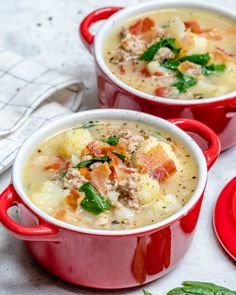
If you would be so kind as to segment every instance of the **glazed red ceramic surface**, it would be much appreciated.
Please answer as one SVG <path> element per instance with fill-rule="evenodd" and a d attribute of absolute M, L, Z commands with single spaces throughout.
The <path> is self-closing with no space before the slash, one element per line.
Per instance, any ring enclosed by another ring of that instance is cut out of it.
<path fill-rule="evenodd" d="M 155 280 L 170 271 L 184 256 L 191 244 L 198 218 L 207 178 L 207 171 L 214 163 L 220 153 L 220 144 L 218 138 L 210 128 L 199 122 L 187 119 L 172 119 L 171 122 L 147 114 L 131 111 L 106 109 L 108 110 L 95 110 L 74 114 L 51 124 L 36 133 L 24 143 L 17 156 L 13 167 L 12 182 L 0 196 L 0 219 L 3 225 L 17 238 L 23 239 L 33 257 L 48 271 L 66 281 L 76 284 L 95 288 L 112 289 L 136 286 Z M 25 193 L 22 183 L 22 171 L 25 161 L 37 143 L 54 134 L 66 128 L 77 126 L 81 122 L 92 120 L 104 120 L 117 119 L 143 122 L 167 131 L 170 135 L 184 143 L 197 163 L 198 167 L 198 181 L 196 189 L 188 203 L 179 211 L 162 221 L 148 226 L 129 230 L 112 231 L 83 228 L 62 222 L 48 215 L 35 206 Z M 191 137 L 183 131 L 190 131 L 196 133 L 208 142 L 208 148 L 203 152 Z M 8 214 L 8 209 L 13 206 L 18 206 L 20 224 L 16 223 Z"/>
<path fill-rule="evenodd" d="M 231 180 L 223 190 L 220 195 L 217 201 L 214 212 L 213 219 L 213 223 L 216 234 L 218 239 L 222 246 L 229 255 L 236 261 L 236 177 Z"/>
<path fill-rule="evenodd" d="M 127 85 L 120 80 L 109 70 L 104 61 L 103 56 L 103 46 L 107 36 L 115 25 L 121 23 L 125 20 L 142 13 L 164 8 L 183 7 L 188 7 L 214 11 L 221 13 L 236 20 L 236 12 L 227 10 L 214 4 L 202 3 L 198 1 L 189 2 L 186 0 L 178 2 L 158 1 L 144 4 L 123 9 L 118 7 L 108 7 L 97 10 L 88 15 L 83 21 L 80 26 L 80 34 L 83 42 L 88 49 L 94 56 L 96 65 L 99 103 L 101 107 L 108 108 L 120 108 L 136 110 L 152 114 L 166 119 L 180 117 L 195 119 L 200 121 L 212 128 L 221 140 L 222 151 L 236 144 L 236 91 L 222 96 L 198 100 L 178 100 L 153 96 L 139 91 Z M 107 19 L 94 37 L 89 30 L 91 25 L 97 21 L 103 19 Z"/>

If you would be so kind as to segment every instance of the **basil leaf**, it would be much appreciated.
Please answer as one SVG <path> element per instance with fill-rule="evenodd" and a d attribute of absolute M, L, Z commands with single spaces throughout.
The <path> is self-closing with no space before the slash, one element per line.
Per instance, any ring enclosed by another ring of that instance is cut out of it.
<path fill-rule="evenodd" d="M 153 294 L 145 290 L 143 290 L 143 294 L 146 295 L 151 295 Z"/>
<path fill-rule="evenodd" d="M 204 54 L 196 54 L 188 56 L 185 56 L 180 59 L 180 61 L 189 61 L 194 63 L 199 64 L 203 66 L 207 65 L 208 61 L 209 63 L 210 57 L 208 53 Z"/>
<path fill-rule="evenodd" d="M 178 70 L 178 66 L 182 63 L 178 60 L 167 60 L 165 61 L 164 61 L 160 64 L 161 66 L 166 68 L 169 69 L 174 70 Z"/>
<path fill-rule="evenodd" d="M 188 88 L 190 88 L 196 85 L 197 84 L 197 80 L 192 77 L 188 75 L 183 74 L 179 72 L 178 72 L 177 76 L 176 74 L 177 81 L 172 84 L 172 86 L 176 87 L 179 91 L 181 93 L 186 92 Z"/>
<path fill-rule="evenodd" d="M 94 163 L 97 162 L 108 162 L 108 163 L 110 162 L 110 158 L 106 155 L 101 157 L 91 158 L 91 159 L 79 162 L 77 165 L 73 166 L 73 168 L 80 168 L 89 166 Z"/>
<path fill-rule="evenodd" d="M 215 295 L 224 295 L 222 294 L 229 295 L 236 295 L 236 291 L 233 291 L 224 287 L 216 285 L 212 283 L 207 282 L 189 281 L 184 281 L 183 284 L 186 287 L 193 287 L 204 288 L 212 291 L 215 292 Z"/>
<path fill-rule="evenodd" d="M 88 121 L 90 122 L 85 122 L 82 127 L 85 129 L 88 128 L 94 127 L 95 125 L 94 121 Z"/>
<path fill-rule="evenodd" d="M 204 67 L 203 67 L 202 71 L 205 76 L 206 74 L 206 76 L 214 73 L 221 72 L 225 71 L 226 67 L 226 65 L 222 63 L 223 64 L 211 64 Z"/>
<path fill-rule="evenodd" d="M 159 42 L 154 44 L 147 49 L 140 57 L 141 60 L 144 60 L 149 62 L 153 60 L 154 57 L 158 50 L 162 47 L 167 47 L 171 49 L 176 56 L 178 55 L 181 49 L 176 48 L 175 43 L 175 38 L 166 38 L 168 39 L 164 39 Z"/>
<path fill-rule="evenodd" d="M 111 152 L 114 154 L 119 157 L 122 161 L 125 161 L 126 157 L 124 154 L 117 152 Z"/>
<path fill-rule="evenodd" d="M 111 204 L 92 186 L 90 182 L 86 182 L 83 186 L 80 187 L 79 191 L 85 193 L 85 197 L 80 204 L 81 204 L 82 208 L 87 211 L 95 215 L 97 215 L 111 208 Z"/>
<path fill-rule="evenodd" d="M 119 141 L 119 137 L 113 136 L 109 136 L 108 138 L 104 139 L 102 139 L 102 141 L 107 143 L 113 146 L 114 145 L 116 145 Z"/>

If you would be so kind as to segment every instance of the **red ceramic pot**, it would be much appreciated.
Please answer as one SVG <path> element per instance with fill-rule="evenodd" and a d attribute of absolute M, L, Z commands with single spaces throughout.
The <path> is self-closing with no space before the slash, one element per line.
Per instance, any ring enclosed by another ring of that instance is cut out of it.
<path fill-rule="evenodd" d="M 204 123 L 214 130 L 221 140 L 222 150 L 229 148 L 236 143 L 236 91 L 217 97 L 198 100 L 178 100 L 159 97 L 146 94 L 127 85 L 117 78 L 109 69 L 106 65 L 103 58 L 103 46 L 107 36 L 115 26 L 130 18 L 143 13 L 164 8 L 183 7 L 188 7 L 214 11 L 223 14 L 236 20 L 236 13 L 217 6 L 216 4 L 204 3 L 197 1 L 189 2 L 189 0 L 183 0 L 178 2 L 160 1 L 153 2 L 122 9 L 118 7 L 108 7 L 97 10 L 88 15 L 82 22 L 80 26 L 80 34 L 83 42 L 89 51 L 94 55 L 96 66 L 98 90 L 98 96 L 101 107 L 110 108 L 122 108 L 136 110 L 152 114 L 166 119 L 180 117 L 195 119 Z M 95 37 L 89 31 L 91 25 L 97 21 L 109 18 L 100 28 Z"/>
<path fill-rule="evenodd" d="M 210 128 L 199 122 L 187 119 L 174 119 L 170 122 L 147 114 L 132 111 L 110 110 L 94 110 L 75 114 L 51 124 L 40 130 L 27 140 L 20 150 L 13 165 L 12 182 L 0 196 L 0 222 L 17 238 L 24 240 L 30 252 L 37 262 L 50 272 L 64 280 L 76 284 L 96 288 L 110 289 L 130 287 L 146 283 L 158 278 L 170 271 L 184 256 L 191 244 L 200 209 L 207 178 L 207 171 L 215 161 L 220 151 L 220 146 L 218 138 Z M 26 161 L 36 144 L 58 132 L 88 120 L 105 120 L 108 119 L 118 119 L 143 122 L 166 131 L 175 139 L 185 144 L 197 163 L 198 169 L 198 181 L 196 189 L 188 203 L 180 211 L 158 223 L 136 229 L 115 231 L 89 229 L 67 224 L 48 215 L 35 206 L 25 193 L 22 182 L 22 172 Z M 208 142 L 209 148 L 203 152 L 191 137 L 180 129 L 197 133 Z M 8 214 L 8 208 L 17 205 L 20 223 L 16 223 Z"/>

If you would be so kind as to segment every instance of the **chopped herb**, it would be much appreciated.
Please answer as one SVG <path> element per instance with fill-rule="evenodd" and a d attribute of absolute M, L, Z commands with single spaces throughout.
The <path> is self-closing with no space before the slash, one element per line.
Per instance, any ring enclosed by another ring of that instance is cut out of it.
<path fill-rule="evenodd" d="M 156 136 L 161 136 L 161 132 L 157 131 L 153 131 L 153 134 Z"/>
<path fill-rule="evenodd" d="M 119 137 L 113 136 L 109 136 L 108 138 L 104 139 L 101 140 L 113 146 L 117 144 L 119 141 Z"/>
<path fill-rule="evenodd" d="M 110 162 L 110 158 L 106 155 L 104 156 L 92 158 L 88 160 L 82 161 L 77 164 L 74 166 L 72 167 L 75 168 L 80 168 L 89 166 L 94 163 L 97 162 L 108 162 L 108 163 Z"/>
<path fill-rule="evenodd" d="M 204 67 L 203 67 L 202 71 L 205 76 L 219 72 L 221 72 L 225 71 L 226 67 L 226 65 L 222 63 L 220 64 L 211 64 Z"/>
<path fill-rule="evenodd" d="M 119 157 L 122 161 L 125 161 L 126 157 L 124 154 L 117 152 L 111 152 L 114 154 Z"/>
<path fill-rule="evenodd" d="M 204 282 L 188 281 L 184 281 L 183 283 L 183 287 L 174 288 L 167 293 L 167 295 L 189 295 L 193 294 L 204 295 L 236 295 L 236 291 L 231 290 L 214 284 L 212 283 Z"/>
<path fill-rule="evenodd" d="M 95 125 L 94 121 L 88 121 L 90 122 L 85 122 L 82 127 L 85 129 L 88 128 L 94 127 Z"/>
<path fill-rule="evenodd" d="M 86 182 L 83 186 L 80 187 L 79 191 L 85 193 L 85 197 L 80 204 L 81 204 L 82 208 L 87 211 L 95 215 L 97 215 L 111 208 L 111 204 L 92 186 L 90 182 Z"/>
<path fill-rule="evenodd" d="M 196 54 L 182 57 L 180 60 L 181 61 L 189 61 L 203 66 L 207 65 L 208 61 L 209 63 L 210 57 L 208 53 L 205 54 Z"/>
<path fill-rule="evenodd" d="M 192 77 L 188 75 L 183 74 L 179 72 L 178 72 L 176 76 L 177 79 L 178 80 L 171 85 L 175 87 L 179 90 L 180 93 L 186 92 L 188 88 L 190 88 L 196 85 L 197 84 L 197 80 Z"/>
<path fill-rule="evenodd" d="M 166 60 L 161 63 L 161 66 L 166 68 L 169 69 L 174 70 L 178 70 L 178 68 L 181 63 L 179 60 L 173 59 L 175 60 Z"/>
<path fill-rule="evenodd" d="M 145 290 L 143 290 L 143 294 L 146 295 L 151 295 L 153 294 Z"/>
<path fill-rule="evenodd" d="M 141 60 L 144 60 L 149 62 L 153 60 L 154 57 L 158 50 L 162 47 L 167 47 L 172 50 L 176 57 L 178 55 L 181 49 L 178 49 L 175 45 L 175 38 L 166 38 L 168 39 L 164 39 L 159 42 L 154 44 L 147 49 L 140 57 Z"/>
<path fill-rule="evenodd" d="M 66 172 L 62 172 L 58 175 L 62 178 L 64 178 L 67 174 L 68 171 L 64 171 Z"/>

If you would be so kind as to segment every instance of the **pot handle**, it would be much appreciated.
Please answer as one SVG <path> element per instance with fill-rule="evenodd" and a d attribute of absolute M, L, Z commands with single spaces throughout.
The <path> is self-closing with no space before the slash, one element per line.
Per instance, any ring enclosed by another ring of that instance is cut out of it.
<path fill-rule="evenodd" d="M 208 170 L 210 169 L 218 157 L 221 150 L 221 146 L 220 141 L 218 137 L 211 128 L 200 122 L 195 120 L 182 118 L 177 118 L 179 119 L 169 119 L 168 121 L 172 123 L 183 130 L 188 132 L 192 132 L 198 135 L 208 142 L 208 149 L 203 152 L 205 156 Z"/>
<path fill-rule="evenodd" d="M 40 221 L 39 225 L 35 226 L 36 227 L 26 226 L 19 224 L 11 218 L 8 214 L 8 209 L 14 206 L 17 206 L 18 202 L 17 198 L 17 194 L 12 184 L 11 184 L 0 194 L 0 220 L 5 227 L 11 232 L 11 234 L 20 239 L 30 241 L 56 241 L 55 236 L 58 232 L 58 230 L 52 226 L 41 220 Z"/>
<path fill-rule="evenodd" d="M 89 51 L 91 54 L 92 52 L 92 48 L 94 39 L 94 35 L 91 33 L 89 29 L 90 29 L 91 25 L 100 20 L 103 20 L 108 18 L 112 15 L 118 11 L 122 9 L 122 7 L 105 7 L 96 10 L 86 16 L 81 23 L 79 29 L 81 38 L 85 46 Z"/>

